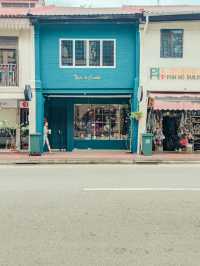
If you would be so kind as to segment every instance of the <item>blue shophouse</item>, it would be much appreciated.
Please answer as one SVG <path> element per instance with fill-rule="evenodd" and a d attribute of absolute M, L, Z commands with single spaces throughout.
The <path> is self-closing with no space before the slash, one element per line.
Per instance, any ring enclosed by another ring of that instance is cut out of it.
<path fill-rule="evenodd" d="M 51 132 L 49 137 L 52 149 L 71 151 L 75 148 L 82 149 L 130 149 L 135 153 L 137 149 L 137 121 L 130 121 L 130 112 L 138 109 L 137 96 L 139 73 L 139 24 L 140 12 L 136 10 L 129 10 L 125 8 L 108 9 L 52 8 L 37 14 L 32 15 L 32 22 L 35 27 L 36 85 L 36 122 L 37 132 L 43 133 L 43 121 L 47 118 Z"/>

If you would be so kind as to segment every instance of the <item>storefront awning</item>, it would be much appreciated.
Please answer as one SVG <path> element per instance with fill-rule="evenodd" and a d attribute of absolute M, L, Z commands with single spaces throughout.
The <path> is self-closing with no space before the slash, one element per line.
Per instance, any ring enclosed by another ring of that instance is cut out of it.
<path fill-rule="evenodd" d="M 152 103 L 151 103 L 154 110 L 200 110 L 200 93 L 150 93 L 149 98 L 153 99 L 152 100 Z"/>

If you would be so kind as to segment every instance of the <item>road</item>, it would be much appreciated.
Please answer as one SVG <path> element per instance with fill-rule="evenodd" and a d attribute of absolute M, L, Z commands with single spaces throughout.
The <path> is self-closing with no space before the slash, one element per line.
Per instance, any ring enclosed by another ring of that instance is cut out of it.
<path fill-rule="evenodd" d="M 121 266 L 200 266 L 200 165 L 154 165 L 150 166 L 118 165 L 68 165 L 66 166 L 0 166 L 0 266 Z"/>

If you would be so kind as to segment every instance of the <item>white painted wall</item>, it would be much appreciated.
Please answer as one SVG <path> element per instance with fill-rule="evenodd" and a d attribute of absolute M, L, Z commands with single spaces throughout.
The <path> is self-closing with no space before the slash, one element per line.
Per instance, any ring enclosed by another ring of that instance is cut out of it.
<path fill-rule="evenodd" d="M 0 36 L 13 36 L 18 37 L 18 45 L 19 79 L 19 85 L 16 87 L 0 87 L 0 99 L 13 99 L 24 100 L 24 89 L 26 84 L 30 84 L 33 92 L 33 97 L 35 94 L 35 62 L 34 39 L 34 28 L 28 20 L 22 19 L 0 19 Z M 35 116 L 35 98 L 34 96 L 29 105 L 30 117 L 29 116 L 30 124 L 30 133 L 34 133 L 36 129 Z"/>
<path fill-rule="evenodd" d="M 150 68 L 154 67 L 173 68 L 196 68 L 200 70 L 200 21 L 191 21 L 189 22 L 163 22 L 149 23 L 146 33 L 144 30 L 144 25 L 140 26 L 141 45 L 140 66 L 140 86 L 142 86 L 144 91 L 144 97 L 142 102 L 140 105 L 140 110 L 144 112 L 144 115 L 140 122 L 139 129 L 139 143 L 141 134 L 141 133 L 145 132 L 146 128 L 147 94 L 147 91 L 187 91 L 185 92 L 200 91 L 200 80 L 166 80 L 162 81 L 158 80 L 150 80 Z M 183 54 L 183 58 L 160 58 L 160 29 L 184 29 Z"/>

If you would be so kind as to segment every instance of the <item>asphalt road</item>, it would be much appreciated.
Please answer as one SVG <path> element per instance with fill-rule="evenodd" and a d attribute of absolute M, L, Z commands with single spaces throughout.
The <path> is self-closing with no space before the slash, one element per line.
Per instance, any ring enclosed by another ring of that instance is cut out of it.
<path fill-rule="evenodd" d="M 200 166 L 194 165 L 175 165 L 145 166 L 123 165 L 119 166 L 99 165 L 70 165 L 66 166 L 0 166 L 0 266 L 65 266 L 176 266 L 200 266 Z"/>

